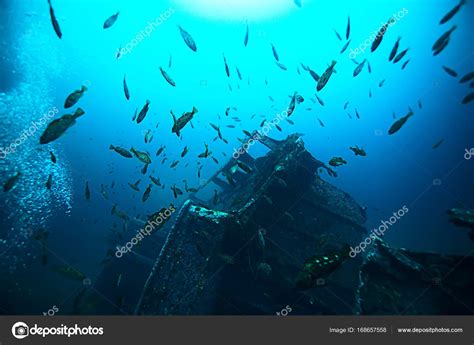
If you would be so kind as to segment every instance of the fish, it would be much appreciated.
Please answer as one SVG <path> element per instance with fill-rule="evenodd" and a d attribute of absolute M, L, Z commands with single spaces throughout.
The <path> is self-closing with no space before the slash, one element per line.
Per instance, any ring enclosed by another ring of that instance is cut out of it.
<path fill-rule="evenodd" d="M 149 184 L 144 193 L 142 197 L 142 202 L 146 202 L 148 199 L 150 195 L 152 187 L 152 184 Z"/>
<path fill-rule="evenodd" d="M 179 161 L 177 160 L 173 162 L 170 166 L 170 168 L 172 168 L 176 167 L 179 163 Z"/>
<path fill-rule="evenodd" d="M 368 73 L 371 74 L 372 72 L 371 66 L 369 61 L 367 60 Z"/>
<path fill-rule="evenodd" d="M 460 83 L 465 83 L 470 81 L 470 80 L 474 79 L 474 71 L 472 71 L 465 75 L 460 79 Z"/>
<path fill-rule="evenodd" d="M 90 195 L 91 197 L 89 186 L 88 181 L 86 181 L 85 188 L 85 194 L 86 200 L 90 200 Z"/>
<path fill-rule="evenodd" d="M 287 67 L 283 64 L 277 61 L 275 62 L 277 66 L 281 69 L 285 71 L 287 71 Z"/>
<path fill-rule="evenodd" d="M 384 85 L 385 81 L 385 79 L 381 80 L 379 83 L 379 87 L 382 87 Z"/>
<path fill-rule="evenodd" d="M 271 44 L 273 55 L 276 61 L 279 61 L 279 57 L 275 47 L 273 44 Z"/>
<path fill-rule="evenodd" d="M 52 174 L 50 174 L 46 183 L 46 187 L 49 191 L 51 189 L 52 185 Z"/>
<path fill-rule="evenodd" d="M 121 219 L 126 221 L 130 219 L 130 217 L 124 212 L 117 209 L 117 205 L 114 205 L 111 211 L 111 214 L 116 216 Z M 130 186 L 138 191 L 139 191 L 137 186 L 136 188 L 136 185 L 133 185 L 129 183 Z M 139 179 L 136 184 L 137 184 L 141 181 Z"/>
<path fill-rule="evenodd" d="M 107 19 L 105 21 L 103 25 L 103 28 L 106 29 L 110 28 L 115 23 L 118 18 L 120 12 L 117 12 L 117 13 L 111 16 Z"/>
<path fill-rule="evenodd" d="M 308 71 L 309 73 L 316 82 L 318 82 L 320 78 L 320 76 L 315 72 L 309 68 L 308 67 Z"/>
<path fill-rule="evenodd" d="M 126 80 L 126 76 L 124 74 L 123 83 L 123 87 L 125 96 L 128 101 L 130 98 L 129 88 L 128 88 Z"/>
<path fill-rule="evenodd" d="M 50 156 L 52 163 L 56 163 L 57 161 L 56 157 L 53 152 L 50 151 Z"/>
<path fill-rule="evenodd" d="M 172 133 L 176 133 L 176 134 L 179 138 L 180 134 L 180 131 L 185 127 L 188 122 L 192 120 L 194 116 L 198 111 L 199 110 L 195 107 L 194 106 L 192 110 L 193 111 L 184 113 L 182 116 L 177 119 L 176 118 L 172 111 L 171 112 L 171 116 L 172 114 L 174 124 L 173 125 L 172 129 Z"/>
<path fill-rule="evenodd" d="M 399 131 L 407 121 L 410 117 L 414 115 L 413 111 L 410 108 L 408 114 L 403 117 L 399 119 L 394 123 L 392 125 L 388 131 L 388 134 L 391 135 Z"/>
<path fill-rule="evenodd" d="M 177 185 L 173 185 L 171 188 L 173 192 L 174 198 L 178 198 L 180 196 L 178 195 L 183 195 L 183 192 L 177 187 L 175 186 Z"/>
<path fill-rule="evenodd" d="M 344 110 L 346 110 L 349 103 L 349 101 L 346 101 L 344 105 Z"/>
<path fill-rule="evenodd" d="M 201 176 L 201 171 L 203 167 L 202 165 L 198 167 L 197 172 L 197 177 L 200 178 Z"/>
<path fill-rule="evenodd" d="M 444 141 L 444 139 L 440 139 L 439 141 L 435 143 L 432 147 L 433 149 L 437 149 Z"/>
<path fill-rule="evenodd" d="M 422 109 L 422 105 L 421 100 L 418 100 L 418 103 L 419 109 Z"/>
<path fill-rule="evenodd" d="M 357 146 L 353 147 L 348 148 L 353 151 L 356 156 L 366 156 L 366 153 L 364 149 L 360 148 Z"/>
<path fill-rule="evenodd" d="M 135 111 L 134 115 L 132 119 L 132 122 L 135 122 L 137 117 L 138 109 L 138 107 Z"/>
<path fill-rule="evenodd" d="M 236 71 L 239 79 L 242 80 L 242 76 L 237 66 L 236 67 Z"/>
<path fill-rule="evenodd" d="M 294 121 L 291 120 L 287 118 L 284 119 L 289 123 L 289 124 L 294 125 Z"/>
<path fill-rule="evenodd" d="M 409 60 L 405 61 L 406 62 L 402 65 L 401 69 L 404 70 L 407 65 L 410 61 L 411 60 Z"/>
<path fill-rule="evenodd" d="M 454 15 L 456 15 L 463 5 L 465 5 L 467 1 L 465 0 L 461 0 L 459 3 L 444 16 L 443 17 L 440 21 L 440 25 L 444 24 L 454 17 Z"/>
<path fill-rule="evenodd" d="M 387 29 L 389 24 L 387 23 L 381 27 L 374 40 L 371 47 L 371 52 L 373 52 L 378 48 L 382 41 Z"/>
<path fill-rule="evenodd" d="M 206 158 L 210 156 L 211 152 L 210 152 L 207 144 L 205 142 L 204 146 L 205 144 L 205 151 L 203 153 L 199 154 L 198 158 Z"/>
<path fill-rule="evenodd" d="M 165 70 L 160 66 L 159 68 L 162 75 L 167 82 L 174 87 L 176 86 L 176 85 L 175 81 L 171 78 Z"/>
<path fill-rule="evenodd" d="M 348 40 L 342 48 L 340 52 L 340 54 L 343 54 L 347 49 L 351 42 L 351 40 Z"/>
<path fill-rule="evenodd" d="M 249 30 L 248 21 L 246 24 L 246 32 L 244 38 L 244 46 L 246 47 L 248 45 L 249 35 Z"/>
<path fill-rule="evenodd" d="M 146 102 L 142 109 L 140 111 L 138 115 L 136 120 L 138 124 L 142 122 L 146 116 L 148 112 L 149 108 L 150 102 L 149 100 L 146 100 Z"/>
<path fill-rule="evenodd" d="M 152 162 L 150 157 L 148 153 L 136 150 L 132 147 L 130 150 L 135 156 L 137 158 L 142 162 L 146 164 L 151 164 Z"/>
<path fill-rule="evenodd" d="M 43 133 L 40 138 L 40 144 L 46 144 L 51 142 L 59 138 L 65 133 L 67 129 L 71 127 L 76 123 L 76 119 L 85 114 L 85 112 L 79 107 L 74 114 L 67 114 L 58 119 L 53 120 L 47 127 Z"/>
<path fill-rule="evenodd" d="M 346 162 L 342 157 L 334 157 L 329 161 L 329 165 L 336 167 L 339 166 L 346 164 L 347 164 L 347 160 Z"/>
<path fill-rule="evenodd" d="M 168 66 L 168 68 L 171 68 L 172 66 L 172 54 L 170 54 Z"/>
<path fill-rule="evenodd" d="M 62 265 L 64 266 L 58 266 L 53 269 L 56 273 L 61 274 L 62 276 L 72 280 L 82 282 L 87 278 L 85 274 L 77 270 L 72 267 L 67 265 Z"/>
<path fill-rule="evenodd" d="M 157 150 L 156 155 L 157 156 L 161 155 L 161 154 L 164 150 L 166 147 L 167 146 L 159 146 L 161 147 Z"/>
<path fill-rule="evenodd" d="M 302 6 L 302 4 L 301 0 L 294 0 L 294 4 L 299 8 L 303 7 Z"/>
<path fill-rule="evenodd" d="M 134 190 L 138 192 L 141 190 L 138 187 L 138 185 L 141 181 L 141 179 L 140 179 L 138 180 L 133 184 L 129 183 L 127 184 Z"/>
<path fill-rule="evenodd" d="M 245 172 L 249 174 L 253 172 L 253 171 L 249 166 L 242 162 L 238 160 L 237 161 L 236 163 L 238 167 L 239 168 Z"/>
<path fill-rule="evenodd" d="M 62 33 L 58 22 L 55 15 L 54 10 L 51 3 L 51 0 L 48 0 L 49 9 L 50 13 L 50 16 L 54 31 L 60 40 L 62 37 Z"/>
<path fill-rule="evenodd" d="M 360 119 L 360 116 L 357 109 L 355 107 L 355 113 L 357 118 Z"/>
<path fill-rule="evenodd" d="M 156 178 L 150 175 L 149 177 L 155 185 L 160 186 L 161 186 L 161 183 L 159 178 Z"/>
<path fill-rule="evenodd" d="M 389 56 L 389 61 L 392 61 L 396 55 L 398 50 L 400 39 L 401 41 L 401 37 L 399 36 L 392 49 Z"/>
<path fill-rule="evenodd" d="M 457 77 L 458 75 L 458 73 L 454 70 L 446 66 L 442 66 L 443 70 L 448 74 L 453 77 Z"/>
<path fill-rule="evenodd" d="M 350 32 L 350 16 L 348 16 L 348 20 L 346 30 L 346 39 L 349 40 Z"/>
<path fill-rule="evenodd" d="M 146 133 L 145 132 L 144 141 L 146 143 L 150 143 L 152 141 L 153 137 L 151 129 L 148 129 Z"/>
<path fill-rule="evenodd" d="M 180 26 L 178 26 L 181 35 L 183 39 L 186 44 L 192 51 L 197 52 L 197 47 L 195 42 L 191 35 L 185 30 Z"/>
<path fill-rule="evenodd" d="M 353 76 L 356 77 L 362 70 L 365 64 L 366 60 L 365 58 L 355 69 L 353 73 Z"/>
<path fill-rule="evenodd" d="M 467 104 L 473 101 L 474 99 L 474 92 L 472 92 L 470 93 L 463 98 L 462 103 L 463 104 Z"/>
<path fill-rule="evenodd" d="M 296 105 L 296 100 L 297 92 L 295 91 L 293 96 L 288 107 L 287 112 L 288 116 L 289 116 L 294 112 Z M 266 120 L 266 119 L 264 119 L 260 125 L 261 128 Z"/>
<path fill-rule="evenodd" d="M 186 154 L 187 154 L 189 150 L 187 146 L 185 146 L 181 154 L 182 159 Z"/>
<path fill-rule="evenodd" d="M 311 257 L 305 261 L 302 268 L 297 275 L 295 282 L 296 289 L 307 290 L 317 286 L 324 285 L 319 283 L 322 278 L 339 269 L 345 261 L 349 258 L 350 250 L 349 245 L 344 245 L 342 249 L 338 251 L 334 251 L 321 255 L 316 255 Z"/>
<path fill-rule="evenodd" d="M 324 123 L 318 118 L 319 124 L 322 126 L 320 127 L 325 127 Z"/>
<path fill-rule="evenodd" d="M 394 64 L 398 62 L 405 56 L 409 49 L 408 47 L 407 49 L 406 49 L 398 54 L 394 59 L 393 62 Z"/>
<path fill-rule="evenodd" d="M 7 179 L 3 186 L 3 191 L 6 192 L 10 191 L 15 185 L 18 181 L 18 180 L 21 175 L 21 173 L 20 172 L 16 172 L 14 175 Z"/>
<path fill-rule="evenodd" d="M 332 74 L 334 70 L 334 68 L 337 62 L 334 59 L 331 64 L 325 71 L 318 81 L 316 89 L 319 91 L 324 88 Z"/>
<path fill-rule="evenodd" d="M 82 86 L 81 90 L 77 90 L 72 93 L 66 98 L 64 106 L 67 109 L 75 105 L 87 90 L 88 90 L 86 86 Z"/>
<path fill-rule="evenodd" d="M 372 92 L 370 88 L 369 91 L 369 98 L 372 98 Z"/>
<path fill-rule="evenodd" d="M 145 164 L 141 170 L 141 172 L 144 176 L 147 172 L 149 164 Z"/>
<path fill-rule="evenodd" d="M 333 28 L 333 30 L 335 34 L 338 39 L 338 40 L 342 41 L 342 38 L 338 32 Z"/>
<path fill-rule="evenodd" d="M 448 44 L 450 39 L 451 34 L 457 29 L 457 25 L 454 25 L 453 27 L 441 35 L 435 42 L 432 47 L 433 53 L 434 57 L 435 56 L 442 52 Z"/>
<path fill-rule="evenodd" d="M 125 148 L 113 146 L 114 145 L 110 145 L 109 148 L 109 149 L 114 151 L 121 155 L 122 156 L 126 158 L 131 158 L 133 157 L 131 153 L 127 150 Z"/>

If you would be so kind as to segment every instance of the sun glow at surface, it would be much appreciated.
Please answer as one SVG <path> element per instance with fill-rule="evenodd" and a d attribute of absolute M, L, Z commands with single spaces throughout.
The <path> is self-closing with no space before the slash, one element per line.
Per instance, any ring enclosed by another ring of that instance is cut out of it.
<path fill-rule="evenodd" d="M 183 7 L 188 11 L 200 16 L 209 17 L 226 20 L 257 19 L 268 18 L 280 15 L 296 7 L 292 0 L 175 0 L 177 4 Z"/>

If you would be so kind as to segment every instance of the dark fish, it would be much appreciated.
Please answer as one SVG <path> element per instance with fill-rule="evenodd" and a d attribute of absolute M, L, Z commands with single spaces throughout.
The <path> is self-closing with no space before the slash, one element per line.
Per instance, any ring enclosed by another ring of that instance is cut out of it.
<path fill-rule="evenodd" d="M 334 29 L 333 29 L 335 34 L 340 41 L 342 41 L 342 39 L 339 33 Z"/>
<path fill-rule="evenodd" d="M 210 153 L 209 148 L 207 144 L 205 142 L 204 146 L 205 144 L 205 151 L 197 156 L 199 157 L 197 158 L 206 158 L 210 156 L 211 152 Z"/>
<path fill-rule="evenodd" d="M 320 127 L 325 127 L 324 123 L 318 118 L 319 124 L 322 126 Z"/>
<path fill-rule="evenodd" d="M 303 267 L 297 276 L 295 282 L 296 288 L 303 290 L 307 290 L 317 286 L 323 286 L 318 282 L 323 282 L 322 278 L 326 276 L 340 268 L 345 260 L 349 257 L 350 249 L 348 245 L 345 245 L 340 251 L 332 252 L 322 255 L 317 255 L 310 258 L 305 261 Z"/>
<path fill-rule="evenodd" d="M 329 165 L 336 167 L 339 166 L 346 164 L 347 164 L 347 160 L 346 162 L 342 157 L 334 157 L 329 161 Z"/>
<path fill-rule="evenodd" d="M 440 25 L 444 24 L 450 20 L 460 9 L 463 5 L 465 5 L 467 1 L 465 0 L 461 0 L 458 5 L 457 5 L 444 16 L 440 21 Z"/>
<path fill-rule="evenodd" d="M 50 151 L 51 161 L 54 163 L 58 162 L 57 161 L 56 157 L 53 153 L 53 152 Z"/>
<path fill-rule="evenodd" d="M 246 33 L 244 39 L 244 46 L 246 47 L 248 43 L 249 35 L 249 27 L 247 22 L 246 25 Z"/>
<path fill-rule="evenodd" d="M 157 150 L 156 155 L 157 156 L 158 156 L 163 152 L 166 147 L 167 146 L 159 146 L 161 147 Z"/>
<path fill-rule="evenodd" d="M 372 44 L 371 48 L 371 52 L 374 52 L 378 47 L 381 43 L 384 36 L 388 27 L 388 23 L 381 27 L 375 39 Z"/>
<path fill-rule="evenodd" d="M 51 20 L 54 30 L 57 36 L 61 39 L 62 35 L 61 28 L 60 30 L 59 24 L 55 16 L 55 15 L 51 2 L 51 0 L 48 0 L 49 7 Z"/>
<path fill-rule="evenodd" d="M 384 78 L 381 82 L 380 80 L 379 87 L 382 87 L 384 85 L 385 81 L 385 80 Z"/>
<path fill-rule="evenodd" d="M 228 77 L 230 77 L 230 72 L 229 67 L 225 56 L 223 53 L 223 57 L 225 66 L 225 70 Z"/>
<path fill-rule="evenodd" d="M 172 111 L 171 110 L 171 114 L 173 118 L 174 123 L 172 129 L 172 133 L 177 133 L 175 134 L 179 137 L 180 136 L 180 132 L 186 125 L 189 121 L 191 121 L 194 116 L 198 111 L 199 110 L 195 107 L 194 106 L 192 110 L 193 111 L 184 113 L 180 118 L 176 119 L 176 118 Z"/>
<path fill-rule="evenodd" d="M 86 200 L 90 200 L 90 191 L 88 181 L 86 181 L 85 188 L 85 194 Z"/>
<path fill-rule="evenodd" d="M 116 21 L 119 15 L 119 12 L 117 12 L 117 13 L 111 16 L 104 22 L 103 27 L 105 29 L 110 28 Z"/>
<path fill-rule="evenodd" d="M 287 67 L 281 63 L 277 61 L 275 62 L 277 66 L 281 69 L 285 71 L 287 71 Z"/>
<path fill-rule="evenodd" d="M 448 44 L 452 33 L 457 27 L 455 24 L 453 27 L 441 35 L 433 45 L 432 47 L 433 53 L 435 56 L 442 52 L 444 49 Z"/>
<path fill-rule="evenodd" d="M 141 179 L 140 179 L 133 184 L 129 183 L 127 184 L 134 190 L 138 192 L 140 191 L 138 187 L 138 185 L 141 181 Z M 115 210 L 115 205 L 114 208 L 112 210 L 112 215 L 116 209 Z"/>
<path fill-rule="evenodd" d="M 116 147 L 112 145 L 110 145 L 109 148 L 111 150 L 113 150 L 122 156 L 126 158 L 132 158 L 132 154 L 127 150 L 121 147 Z"/>
<path fill-rule="evenodd" d="M 369 98 L 372 98 L 372 92 L 370 88 L 369 91 Z"/>
<path fill-rule="evenodd" d="M 355 113 L 357 118 L 360 119 L 360 116 L 357 109 L 355 109 Z"/>
<path fill-rule="evenodd" d="M 320 77 L 318 74 L 309 68 L 308 67 L 308 71 L 314 80 L 317 82 L 319 81 Z"/>
<path fill-rule="evenodd" d="M 372 72 L 371 66 L 369 61 L 367 60 L 368 73 L 371 74 Z"/>
<path fill-rule="evenodd" d="M 446 66 L 442 66 L 442 67 L 446 73 L 447 73 L 451 76 L 453 77 L 457 77 L 458 75 L 458 73 L 452 69 Z"/>
<path fill-rule="evenodd" d="M 405 56 L 409 49 L 408 47 L 407 49 L 406 49 L 398 54 L 395 58 L 394 57 L 393 63 L 397 63 L 398 62 Z"/>
<path fill-rule="evenodd" d="M 172 66 L 172 55 L 170 54 L 169 62 L 168 67 L 169 68 L 173 67 Z"/>
<path fill-rule="evenodd" d="M 189 151 L 187 146 L 186 145 L 181 154 L 182 159 L 188 152 Z"/>
<path fill-rule="evenodd" d="M 437 149 L 444 141 L 444 139 L 441 139 L 432 146 L 433 149 Z"/>
<path fill-rule="evenodd" d="M 134 115 L 132 119 L 132 122 L 135 122 L 137 117 L 138 109 L 136 109 Z"/>
<path fill-rule="evenodd" d="M 16 174 L 7 179 L 3 186 L 3 191 L 6 192 L 10 191 L 15 185 L 22 173 L 18 172 Z"/>
<path fill-rule="evenodd" d="M 197 47 L 195 42 L 191 35 L 180 26 L 178 26 L 181 35 L 183 39 L 186 44 L 191 50 L 195 52 L 197 51 Z"/>
<path fill-rule="evenodd" d="M 66 98 L 64 107 L 67 109 L 75 105 L 83 95 L 85 91 L 87 91 L 88 90 L 86 86 L 82 86 L 81 90 L 77 90 L 72 93 Z"/>
<path fill-rule="evenodd" d="M 276 61 L 279 61 L 279 57 L 275 47 L 273 44 L 271 44 L 273 55 Z"/>
<path fill-rule="evenodd" d="M 174 81 L 162 67 L 159 67 L 161 73 L 164 78 L 168 83 L 174 87 L 176 86 L 176 83 Z"/>
<path fill-rule="evenodd" d="M 422 109 L 422 105 L 421 100 L 418 100 L 418 103 L 419 109 Z"/>
<path fill-rule="evenodd" d="M 317 91 L 319 91 L 324 88 L 332 74 L 335 66 L 337 62 L 334 59 L 331 64 L 326 70 L 320 78 L 317 84 L 317 88 L 316 86 Z"/>
<path fill-rule="evenodd" d="M 405 116 L 397 120 L 390 128 L 388 132 L 389 135 L 391 135 L 395 133 L 400 130 L 410 117 L 414 115 L 413 111 L 410 109 L 408 114 Z"/>
<path fill-rule="evenodd" d="M 142 197 L 142 202 L 146 202 L 148 199 L 150 195 L 152 187 L 152 184 L 149 184 L 144 193 Z"/>
<path fill-rule="evenodd" d="M 40 144 L 46 144 L 51 142 L 57 139 L 65 133 L 67 129 L 74 125 L 76 122 L 75 120 L 84 114 L 84 111 L 80 108 L 78 108 L 73 115 L 69 114 L 64 115 L 60 118 L 52 121 L 47 127 L 43 133 L 40 138 Z"/>
<path fill-rule="evenodd" d="M 149 164 L 147 164 L 149 163 L 145 164 L 141 170 L 141 172 L 143 175 L 147 174 L 147 172 Z"/>
<path fill-rule="evenodd" d="M 150 101 L 148 100 L 146 100 L 146 103 L 141 110 L 138 115 L 136 120 L 138 124 L 142 122 L 146 116 L 149 109 Z"/>
<path fill-rule="evenodd" d="M 124 74 L 123 85 L 124 93 L 127 100 L 131 99 L 130 98 L 129 88 L 128 88 L 126 80 L 126 76 Z"/>
<path fill-rule="evenodd" d="M 242 76 L 237 66 L 236 67 L 236 71 L 239 79 L 242 80 Z"/>
<path fill-rule="evenodd" d="M 346 39 L 349 40 L 350 32 L 350 16 L 348 16 L 348 20 L 346 30 Z"/>
<path fill-rule="evenodd" d="M 346 110 L 349 103 L 348 100 L 344 105 L 344 110 Z"/>
<path fill-rule="evenodd" d="M 343 47 L 340 52 L 340 54 L 342 54 L 346 51 L 348 47 L 351 42 L 351 40 L 348 40 Z"/>
<path fill-rule="evenodd" d="M 364 149 L 360 148 L 357 146 L 353 147 L 348 148 L 353 151 L 356 156 L 366 156 L 366 153 Z"/>
<path fill-rule="evenodd" d="M 290 104 L 287 111 L 289 117 L 294 111 L 296 106 L 296 100 L 297 92 L 294 92 L 294 94 L 290 102 Z M 261 128 L 266 120 L 264 119 L 261 124 L 260 126 Z"/>
<path fill-rule="evenodd" d="M 137 158 L 142 162 L 146 164 L 151 164 L 152 162 L 150 157 L 148 154 L 148 153 L 136 150 L 132 147 L 130 150 L 135 156 Z"/>
<path fill-rule="evenodd" d="M 48 181 L 46 181 L 46 189 L 51 190 L 51 187 L 53 183 L 53 175 L 51 174 L 49 174 Z"/>
<path fill-rule="evenodd" d="M 462 99 L 462 104 L 467 104 L 473 101 L 474 99 L 474 92 L 472 92 L 470 93 L 464 97 L 463 101 Z"/>
<path fill-rule="evenodd" d="M 161 186 L 161 182 L 159 178 L 154 178 L 154 177 L 150 175 L 149 177 L 152 181 L 152 182 L 158 186 Z"/>
<path fill-rule="evenodd" d="M 175 161 L 171 164 L 170 168 L 172 168 L 176 167 L 179 163 L 179 161 L 177 160 Z"/>
<path fill-rule="evenodd" d="M 322 107 L 323 106 L 325 105 L 322 99 L 317 95 L 316 96 L 315 94 L 316 98 Z"/>
<path fill-rule="evenodd" d="M 355 69 L 353 73 L 353 76 L 356 77 L 362 70 L 365 64 L 366 60 L 365 58 Z"/>
<path fill-rule="evenodd" d="M 473 79 L 474 79 L 474 71 L 471 72 L 465 75 L 460 79 L 460 83 L 464 83 L 468 82 Z"/>
<path fill-rule="evenodd" d="M 394 46 L 391 51 L 389 58 L 389 61 L 392 61 L 396 55 L 398 50 L 400 39 L 401 41 L 401 37 L 398 37 L 397 41 L 395 42 Z"/>
<path fill-rule="evenodd" d="M 407 62 L 406 60 L 404 64 L 403 64 L 401 69 L 404 70 L 407 65 L 410 61 L 411 60 L 407 60 Z"/>
<path fill-rule="evenodd" d="M 238 160 L 237 161 L 237 166 L 242 170 L 247 173 L 252 173 L 253 170 L 247 165 L 244 163 Z"/>
<path fill-rule="evenodd" d="M 177 185 L 173 185 L 171 188 L 173 192 L 174 198 L 178 198 L 180 196 L 178 195 L 183 195 L 183 192 L 177 187 L 175 186 Z"/>

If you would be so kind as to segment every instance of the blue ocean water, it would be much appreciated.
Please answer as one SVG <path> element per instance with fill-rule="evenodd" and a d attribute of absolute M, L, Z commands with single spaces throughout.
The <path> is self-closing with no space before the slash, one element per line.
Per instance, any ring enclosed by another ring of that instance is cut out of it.
<path fill-rule="evenodd" d="M 473 104 L 460 104 L 470 87 L 444 72 L 441 66 L 450 66 L 462 76 L 473 70 L 473 2 L 469 2 L 447 24 L 439 25 L 440 18 L 458 2 L 394 1 L 383 3 L 379 1 L 303 1 L 301 9 L 290 0 L 270 2 L 202 1 L 76 1 L 55 0 L 52 4 L 63 35 L 59 40 L 51 25 L 47 1 L 26 2 L 0 2 L 3 17 L 0 104 L 2 122 L 1 147 L 7 147 L 45 113 L 56 107 L 60 114 L 72 113 L 62 107 L 67 96 L 84 85 L 89 89 L 77 104 L 86 112 L 66 134 L 49 145 L 38 144 L 44 126 L 0 161 L 1 180 L 5 181 L 18 170 L 23 174 L 15 187 L 0 197 L 2 204 L 1 218 L 2 303 L 3 313 L 39 313 L 77 293 L 77 286 L 40 263 L 41 249 L 30 233 L 42 228 L 48 229 L 48 255 L 51 265 L 74 265 L 88 276 L 98 275 L 106 251 L 113 247 L 110 228 L 122 228 L 122 221 L 109 212 L 115 204 L 132 218 L 151 214 L 172 203 L 179 207 L 186 199 L 186 194 L 175 200 L 170 187 L 175 184 L 183 189 L 183 179 L 192 187 L 199 186 L 229 159 L 246 131 L 258 130 L 264 117 L 269 121 L 286 109 L 295 90 L 305 99 L 290 117 L 294 124 L 284 121 L 268 135 L 281 140 L 293 133 L 302 133 L 307 150 L 326 164 L 334 156 L 344 157 L 348 164 L 337 168 L 337 179 L 323 174 L 323 178 L 353 196 L 361 205 L 367 207 L 369 231 L 406 205 L 410 211 L 383 236 L 394 247 L 454 254 L 468 254 L 473 248 L 465 230 L 449 224 L 445 211 L 451 207 L 473 208 L 473 162 L 464 158 L 465 150 L 473 147 Z M 387 31 L 378 49 L 348 56 L 395 14 L 399 18 Z M 109 144 L 149 152 L 153 161 L 146 176 L 140 173 L 143 166 L 137 159 L 125 159 L 109 149 Z M 333 76 L 318 94 L 325 106 L 315 102 L 316 82 L 300 63 L 304 63 L 321 76 L 333 59 L 337 62 Z M 199 112 L 183 130 L 181 139 L 171 132 L 173 124 L 170 109 L 178 116 L 196 106 Z M 436 57 L 431 50 L 433 43 L 453 25 L 457 26 L 446 49 Z M 399 51 L 410 48 L 405 58 L 396 64 L 387 61 L 396 38 L 401 37 Z M 394 121 L 407 113 L 410 106 L 415 114 L 394 136 L 386 133 Z M 141 201 L 150 174 L 161 179 L 166 188 L 153 187 L 149 201 Z M 142 108 L 149 99 L 150 111 L 141 125 L 131 121 L 135 111 Z M 186 30 L 196 41 L 197 51 L 193 52 L 182 39 L 178 26 Z M 351 57 L 360 63 L 367 58 L 372 74 L 366 68 L 356 77 L 352 77 L 356 66 Z M 207 143 L 219 163 L 198 157 Z M 351 23 L 349 48 L 342 55 L 348 15 Z M 102 26 L 105 20 L 119 10 L 117 22 L 105 31 Z M 268 150 L 257 144 L 248 151 L 253 157 L 265 154 Z M 163 144 L 168 160 L 163 165 L 154 152 Z M 349 147 L 358 145 L 366 150 L 367 157 L 355 156 Z M 227 144 L 218 139 L 210 123 L 219 125 Z M 161 66 L 177 84 L 174 88 L 161 76 Z M 288 71 L 276 66 L 271 44 Z M 131 98 L 125 99 L 122 82 L 125 74 Z M 127 186 L 141 178 L 140 194 Z M 90 201 L 85 200 L 84 189 L 87 180 L 91 190 Z M 50 174 L 54 177 L 51 192 L 44 186 Z M 145 144 L 144 134 L 151 129 L 154 140 Z M 101 196 L 101 184 L 106 186 L 110 199 Z M 230 68 L 230 77 L 226 76 L 223 53 Z M 57 156 L 57 164 L 51 164 L 49 150 Z M 140 223 L 130 221 L 128 227 L 140 229 Z M 186 145 L 190 152 L 182 159 L 180 155 Z M 444 142 L 436 150 L 431 147 L 442 138 Z M 198 162 L 202 163 L 201 179 L 197 176 Z M 248 23 L 248 46 L 243 44 Z M 137 38 L 143 30 L 151 32 L 141 39 Z M 174 160 L 181 160 L 175 168 L 169 168 Z M 212 191 L 201 198 L 212 198 Z M 339 41 L 333 29 L 343 37 Z M 409 59 L 405 69 L 400 66 Z"/>

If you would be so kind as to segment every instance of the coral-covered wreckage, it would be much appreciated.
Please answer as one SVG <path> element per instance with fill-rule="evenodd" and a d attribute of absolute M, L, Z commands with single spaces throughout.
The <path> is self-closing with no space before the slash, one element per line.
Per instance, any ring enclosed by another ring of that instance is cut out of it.
<path fill-rule="evenodd" d="M 161 231 L 161 239 L 146 239 L 147 244 L 105 266 L 96 283 L 77 300 L 76 313 L 159 315 L 274 315 L 290 305 L 292 315 L 383 314 L 471 314 L 474 307 L 474 276 L 468 273 L 474 265 L 474 257 L 461 257 L 431 253 L 419 253 L 391 247 L 378 238 L 364 254 L 351 259 L 347 254 L 348 244 L 359 244 L 367 235 L 365 211 L 351 196 L 322 179 L 321 174 L 336 175 L 332 170 L 309 153 L 300 137 L 295 134 L 282 141 L 260 136 L 259 141 L 271 150 L 265 156 L 255 159 L 245 152 L 237 160 L 233 158 L 186 201 L 170 224 L 169 232 Z M 207 191 L 213 197 L 205 201 L 198 197 Z M 121 286 L 115 286 L 117 273 L 122 277 Z M 217 197 L 212 191 L 221 189 Z"/>

